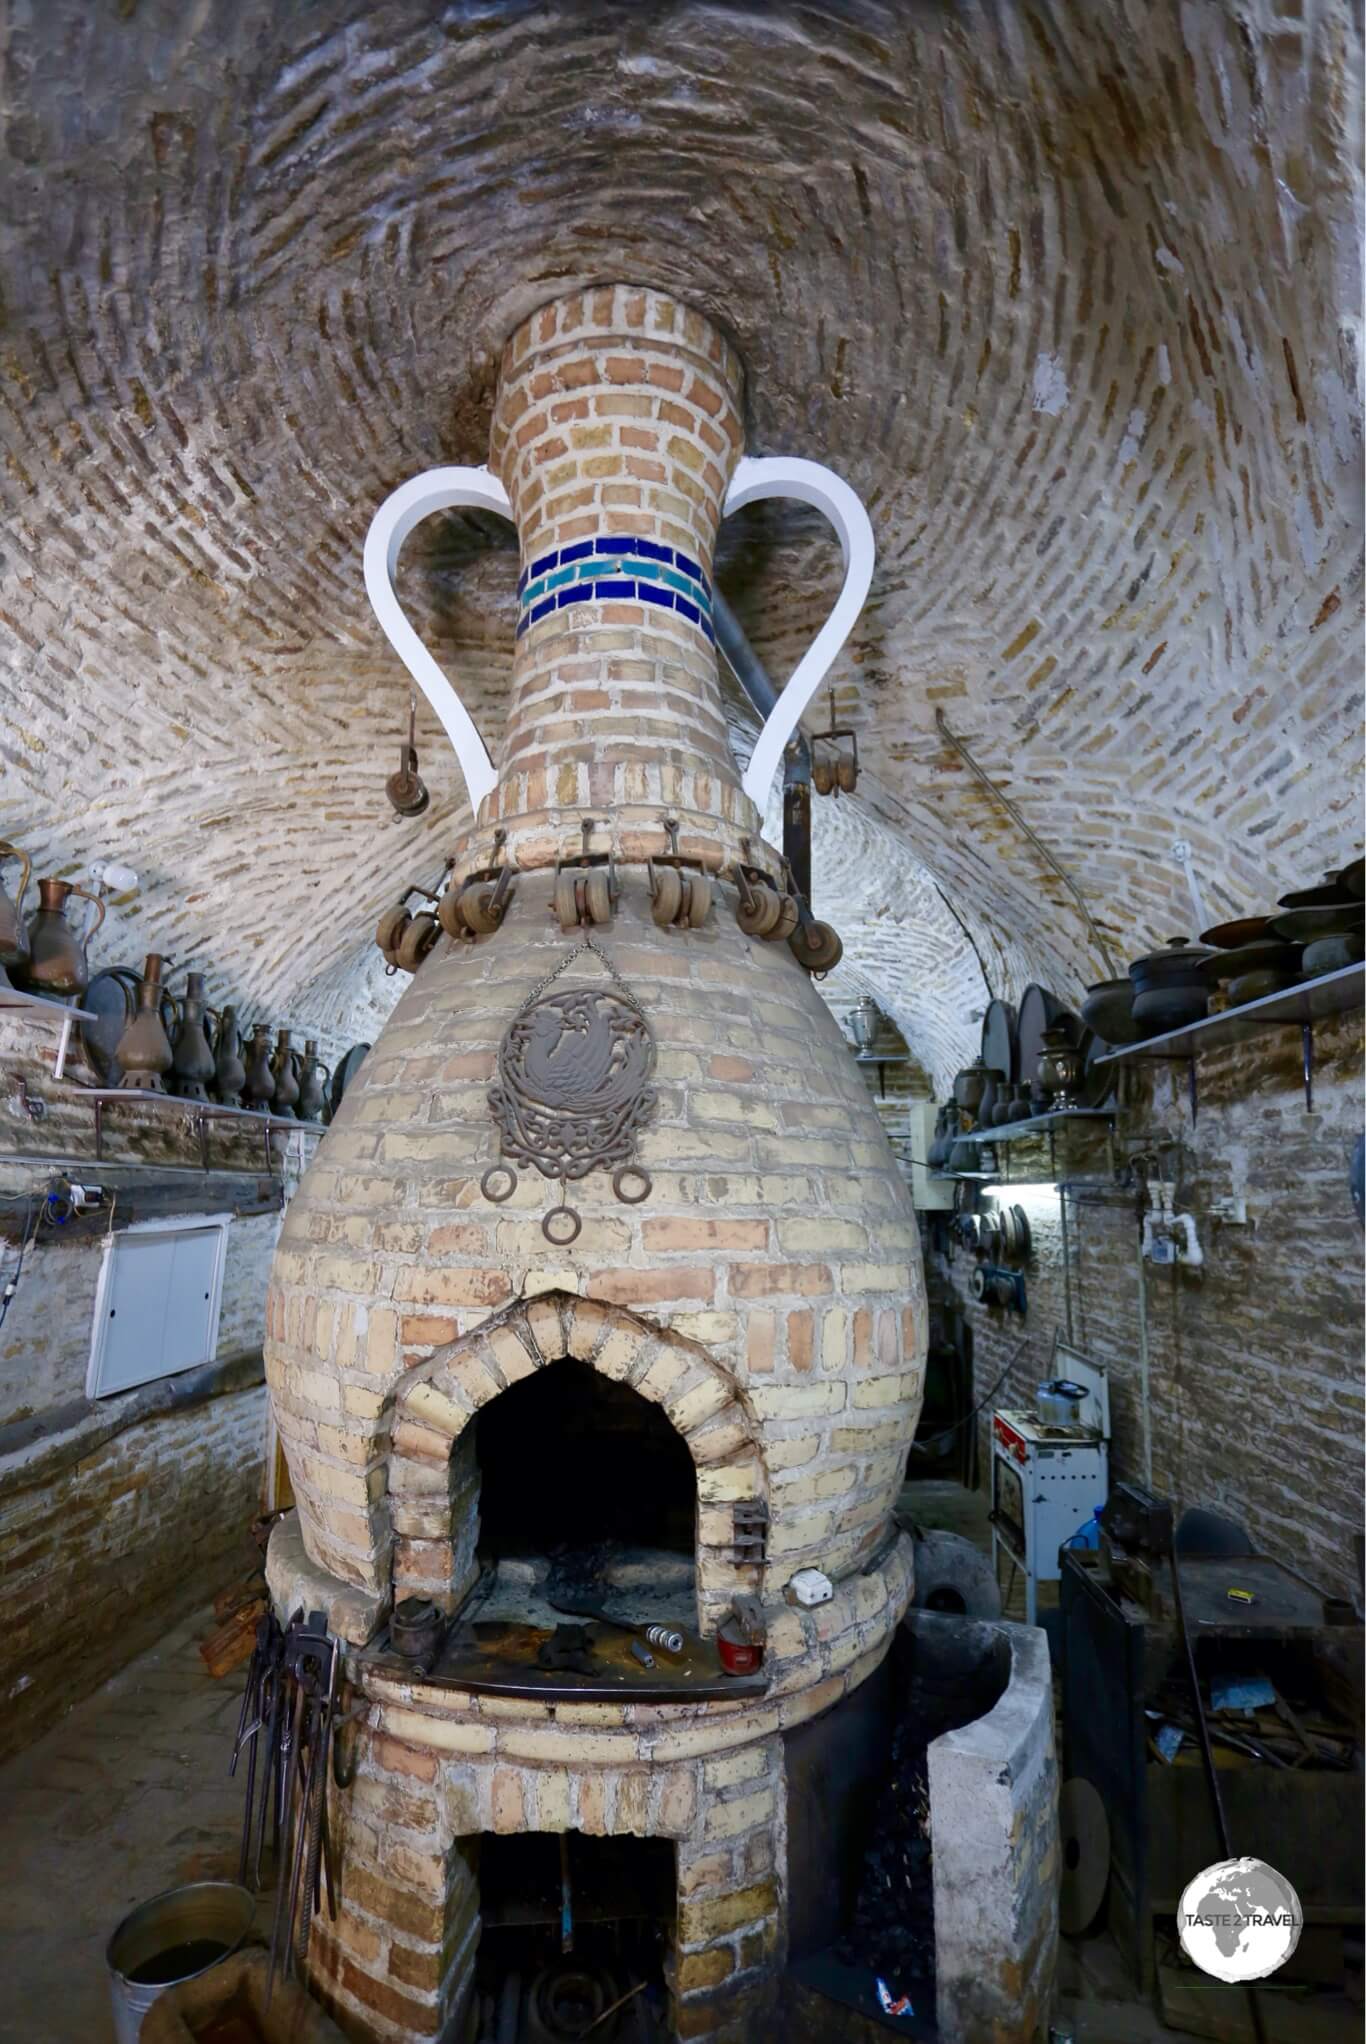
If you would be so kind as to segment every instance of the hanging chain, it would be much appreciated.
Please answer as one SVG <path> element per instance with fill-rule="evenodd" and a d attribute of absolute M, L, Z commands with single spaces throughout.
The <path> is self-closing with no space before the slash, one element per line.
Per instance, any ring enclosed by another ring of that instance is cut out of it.
<path fill-rule="evenodd" d="M 645 1023 L 646 1018 L 637 998 L 605 950 L 595 942 L 591 935 L 585 935 L 573 949 L 565 954 L 551 971 L 546 974 L 526 996 L 519 1012 L 532 1006 L 539 1000 L 549 986 L 585 951 L 593 953 L 603 965 L 624 999 Z"/>

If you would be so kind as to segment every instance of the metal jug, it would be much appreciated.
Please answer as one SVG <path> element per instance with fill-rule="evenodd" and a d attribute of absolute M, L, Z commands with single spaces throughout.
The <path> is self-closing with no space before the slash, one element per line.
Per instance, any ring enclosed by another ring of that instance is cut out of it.
<path fill-rule="evenodd" d="M 180 1097 L 204 1101 L 208 1099 L 208 1083 L 215 1075 L 215 1062 L 204 1025 L 205 1006 L 203 974 L 191 973 L 187 975 L 185 994 L 181 1006 L 181 1016 L 174 1043 L 171 1090 Z"/>
<path fill-rule="evenodd" d="M 269 1113 L 275 1100 L 276 1080 L 271 1059 L 270 1024 L 257 1022 L 253 1027 L 253 1032 L 246 1059 L 244 1087 L 249 1107 Z"/>
<path fill-rule="evenodd" d="M 274 1106 L 277 1113 L 286 1116 L 292 1116 L 300 1096 L 300 1087 L 295 1065 L 295 1055 L 291 1050 L 291 1031 L 280 1028 L 271 1067 L 275 1080 Z"/>
<path fill-rule="evenodd" d="M 6 967 L 23 965 L 29 954 L 29 939 L 21 914 L 23 901 L 31 873 L 31 860 L 23 850 L 5 841 L 0 841 L 0 863 L 9 858 L 18 858 L 23 868 L 17 896 L 12 900 L 0 883 L 0 987 L 7 982 Z"/>
<path fill-rule="evenodd" d="M 39 905 L 28 920 L 27 931 L 30 955 L 22 970 L 22 984 L 31 991 L 53 997 L 80 996 L 90 981 L 85 945 L 64 915 L 65 903 L 72 894 L 95 903 L 98 913 L 90 935 L 101 926 L 105 916 L 105 901 L 77 885 L 51 877 L 38 881 Z"/>
<path fill-rule="evenodd" d="M 297 1111 L 300 1119 L 315 1122 L 320 1121 L 326 1096 L 326 1082 L 330 1076 L 330 1069 L 317 1058 L 317 1039 L 306 1039 L 304 1063 L 300 1077 L 300 1091 Z"/>
<path fill-rule="evenodd" d="M 214 1088 L 219 1102 L 224 1106 L 237 1107 L 241 1105 L 241 1096 L 246 1077 L 246 1070 L 241 1053 L 242 1042 L 234 1007 L 228 1005 L 221 1012 L 214 1048 Z"/>
<path fill-rule="evenodd" d="M 173 1064 L 173 1051 L 161 1012 L 166 993 L 161 977 L 164 960 L 161 954 L 148 954 L 145 960 L 143 976 L 138 985 L 137 1007 L 117 1046 L 116 1061 L 122 1073 L 119 1083 L 122 1089 L 164 1092 L 163 1075 Z"/>

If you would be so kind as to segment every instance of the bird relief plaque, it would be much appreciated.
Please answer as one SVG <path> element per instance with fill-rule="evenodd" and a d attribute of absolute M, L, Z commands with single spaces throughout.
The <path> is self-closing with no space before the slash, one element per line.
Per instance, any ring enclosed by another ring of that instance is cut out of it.
<path fill-rule="evenodd" d="M 651 1191 L 650 1175 L 633 1162 L 638 1133 L 655 1110 L 655 1040 L 643 1011 L 603 950 L 587 937 L 533 990 L 509 1024 L 498 1050 L 498 1082 L 489 1090 L 488 1101 L 500 1133 L 502 1153 L 565 1185 L 599 1168 L 613 1169 L 613 1190 L 626 1204 L 640 1203 Z M 612 977 L 612 986 L 575 986 L 547 992 L 566 967 L 586 950 L 595 953 Z M 581 1217 L 564 1203 L 547 1212 L 542 1231 L 555 1246 L 569 1246 L 581 1230 Z M 502 1162 L 485 1173 L 481 1189 L 496 1204 L 510 1198 L 518 1181 L 514 1168 Z"/>

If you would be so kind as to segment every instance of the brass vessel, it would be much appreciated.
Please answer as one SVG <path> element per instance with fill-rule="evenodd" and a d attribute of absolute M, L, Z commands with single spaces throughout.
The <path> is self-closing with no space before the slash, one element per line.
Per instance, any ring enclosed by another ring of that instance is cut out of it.
<path fill-rule="evenodd" d="M 270 1024 L 259 1022 L 254 1024 L 251 1041 L 247 1051 L 244 1085 L 248 1106 L 269 1113 L 275 1100 L 276 1081 L 271 1059 Z"/>
<path fill-rule="evenodd" d="M 247 1071 L 242 1056 L 242 1041 L 234 1006 L 227 1006 L 221 1012 L 214 1047 L 214 1088 L 220 1105 L 239 1107 Z"/>
<path fill-rule="evenodd" d="M 321 1119 L 326 1096 L 326 1085 L 331 1070 L 317 1058 L 317 1039 L 306 1039 L 304 1060 L 299 1082 L 299 1096 L 297 1111 L 300 1119 L 315 1122 Z"/>
<path fill-rule="evenodd" d="M 271 1069 L 275 1079 L 274 1112 L 286 1116 L 293 1116 L 301 1092 L 295 1065 L 295 1055 L 291 1049 L 291 1031 L 282 1028 L 278 1031 L 275 1052 L 271 1060 Z"/>
<path fill-rule="evenodd" d="M 161 954 L 146 955 L 142 977 L 138 985 L 136 1009 L 117 1046 L 116 1061 L 122 1073 L 119 1084 L 122 1089 L 164 1092 L 163 1076 L 173 1065 L 173 1049 L 162 1018 L 161 1008 L 165 993 L 161 978 L 163 965 L 168 962 Z"/>
<path fill-rule="evenodd" d="M 58 998 L 80 996 L 88 985 L 90 977 L 85 945 L 65 916 L 65 904 L 72 894 L 95 903 L 98 913 L 91 935 L 101 926 L 105 916 L 104 900 L 76 885 L 51 876 L 38 881 L 39 905 L 27 921 L 28 958 L 20 970 L 23 985 L 33 992 Z"/>
<path fill-rule="evenodd" d="M 206 1010 L 203 974 L 191 973 L 187 975 L 185 994 L 181 1006 L 181 1015 L 174 1042 L 171 1089 L 179 1097 L 203 1101 L 208 1100 L 208 1084 L 215 1076 L 215 1062 L 204 1024 Z"/>

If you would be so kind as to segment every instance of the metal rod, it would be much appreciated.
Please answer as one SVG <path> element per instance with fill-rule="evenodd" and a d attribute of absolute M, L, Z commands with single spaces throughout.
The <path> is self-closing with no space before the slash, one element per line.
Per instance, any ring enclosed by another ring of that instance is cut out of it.
<path fill-rule="evenodd" d="M 784 755 L 783 854 L 791 869 L 796 888 L 809 904 L 811 897 L 811 758 L 809 742 L 799 728 L 790 740 Z M 739 685 L 764 720 L 778 703 L 778 693 L 727 600 L 714 588 L 712 614 L 718 644 Z"/>
<path fill-rule="evenodd" d="M 1016 805 L 978 763 L 965 744 L 950 728 L 941 708 L 936 707 L 935 718 L 940 733 L 960 755 L 979 780 L 998 800 L 1041 856 L 1069 891 L 1100 953 L 1109 977 L 1115 977 L 1114 961 L 1107 945 L 1072 877 L 1026 821 Z"/>
<path fill-rule="evenodd" d="M 1142 1242 L 1142 1228 L 1140 1223 L 1136 1235 L 1136 1255 L 1141 1433 L 1144 1487 L 1152 1490 L 1152 1443 L 1150 1385 L 1150 1360 L 1146 1278 Z"/>
<path fill-rule="evenodd" d="M 1233 1854 L 1227 1816 L 1215 1762 L 1194 1653 L 1184 1606 L 1179 1565 L 1173 1535 L 1168 1550 L 1172 1579 L 1174 1605 L 1192 1699 L 1203 1768 L 1223 1858 L 1231 1859 Z M 1256 2044 L 1267 2044 L 1261 2004 L 1252 1986 L 1245 1990 Z"/>

